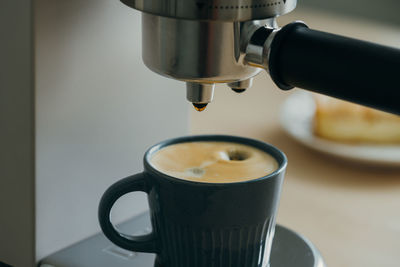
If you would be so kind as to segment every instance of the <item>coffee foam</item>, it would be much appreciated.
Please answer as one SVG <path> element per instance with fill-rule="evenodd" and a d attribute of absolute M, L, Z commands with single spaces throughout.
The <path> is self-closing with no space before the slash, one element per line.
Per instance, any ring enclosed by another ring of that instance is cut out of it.
<path fill-rule="evenodd" d="M 260 178 L 273 172 L 278 168 L 278 162 L 269 154 L 257 148 L 237 143 L 225 142 L 202 141 L 200 142 L 192 142 L 175 144 L 163 148 L 155 153 L 150 160 L 152 166 L 161 172 L 173 177 L 186 180 L 209 183 L 228 183 L 244 181 Z"/>

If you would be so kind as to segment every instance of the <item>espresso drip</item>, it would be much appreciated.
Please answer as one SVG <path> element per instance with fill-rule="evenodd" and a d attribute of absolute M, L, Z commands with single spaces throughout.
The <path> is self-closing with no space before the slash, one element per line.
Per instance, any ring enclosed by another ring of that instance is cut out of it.
<path fill-rule="evenodd" d="M 209 103 L 192 103 L 196 111 L 200 112 L 205 110 L 208 104 Z"/>

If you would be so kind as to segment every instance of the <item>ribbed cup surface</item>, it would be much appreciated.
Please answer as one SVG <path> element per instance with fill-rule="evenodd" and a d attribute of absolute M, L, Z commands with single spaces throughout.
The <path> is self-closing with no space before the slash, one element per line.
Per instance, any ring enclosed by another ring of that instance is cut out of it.
<path fill-rule="evenodd" d="M 266 266 L 269 261 L 270 244 L 267 243 L 272 240 L 271 235 L 273 232 L 271 220 L 251 226 L 242 228 L 237 227 L 208 229 L 204 228 L 195 228 L 188 225 L 181 225 L 172 221 L 157 218 L 156 221 L 161 222 L 158 226 L 159 233 L 158 234 L 161 240 L 162 252 L 160 256 L 160 260 L 163 267 L 256 267 Z"/>

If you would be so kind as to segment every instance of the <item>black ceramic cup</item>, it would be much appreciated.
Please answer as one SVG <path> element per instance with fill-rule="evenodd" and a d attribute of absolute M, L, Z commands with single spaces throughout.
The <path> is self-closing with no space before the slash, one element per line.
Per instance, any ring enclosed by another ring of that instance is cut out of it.
<path fill-rule="evenodd" d="M 104 194 L 100 202 L 98 214 L 101 227 L 106 237 L 118 246 L 131 251 L 157 253 L 156 265 L 164 267 L 229 267 L 233 266 L 242 267 L 263 267 L 268 266 L 271 246 L 274 233 L 276 214 L 285 170 L 287 162 L 285 155 L 278 149 L 266 143 L 251 139 L 231 136 L 211 135 L 181 137 L 165 141 L 153 146 L 144 155 L 144 171 L 121 180 L 112 185 Z M 162 173 L 152 167 L 150 160 L 153 154 L 164 147 L 179 143 L 199 141 L 218 141 L 239 143 L 255 147 L 272 155 L 277 161 L 279 165 L 278 169 L 269 175 L 248 181 L 229 183 L 203 183 L 184 180 L 172 177 Z M 118 232 L 110 221 L 110 211 L 115 202 L 123 195 L 135 191 L 142 191 L 148 194 L 152 226 L 152 233 L 141 236 L 131 236 Z"/>

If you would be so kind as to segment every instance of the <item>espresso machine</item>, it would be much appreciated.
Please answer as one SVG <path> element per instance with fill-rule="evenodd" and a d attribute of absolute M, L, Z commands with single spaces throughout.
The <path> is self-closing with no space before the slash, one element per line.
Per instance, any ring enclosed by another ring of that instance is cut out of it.
<path fill-rule="evenodd" d="M 186 98 L 198 111 L 202 111 L 213 99 L 215 85 L 223 83 L 239 94 L 252 86 L 252 79 L 263 70 L 267 71 L 279 89 L 288 90 L 297 87 L 328 95 L 400 115 L 400 106 L 398 102 L 400 91 L 397 79 L 400 62 L 400 50 L 393 48 L 310 29 L 304 22 L 297 21 L 281 27 L 277 23 L 276 18 L 295 9 L 297 0 L 120 0 L 125 4 L 142 12 L 142 58 L 147 67 L 160 75 L 186 83 Z M 109 243 L 101 233 L 41 260 L 41 266 L 153 266 L 154 255 L 127 251 Z M 271 256 L 271 267 L 283 266 L 319 267 L 326 266 L 317 248 L 303 236 L 284 227 L 277 225 Z M 150 231 L 148 214 L 146 213 L 119 225 L 119 229 L 142 234 Z M 81 255 L 80 259 L 73 255 Z"/>
<path fill-rule="evenodd" d="M 397 77 L 400 64 L 400 49 L 393 48 L 310 29 L 304 22 L 296 21 L 282 27 L 277 25 L 276 18 L 293 10 L 296 6 L 298 0 L 120 0 L 125 4 L 142 12 L 142 36 L 143 44 L 142 55 L 145 65 L 153 71 L 166 77 L 186 82 L 186 97 L 198 111 L 202 111 L 212 101 L 215 85 L 223 82 L 239 94 L 251 86 L 253 77 L 265 69 L 279 88 L 285 90 L 297 87 L 328 95 L 400 115 L 400 106 L 398 102 L 400 91 Z"/>
<path fill-rule="evenodd" d="M 16 266 L 31 266 L 40 259 L 43 266 L 142 266 L 145 259 L 151 265 L 152 255 L 124 251 L 114 246 L 100 234 L 83 239 L 99 231 L 95 213 L 100 195 L 113 180 L 137 170 L 142 166 L 131 166 L 131 157 L 140 157 L 142 149 L 164 137 L 185 134 L 185 105 L 178 81 L 188 82 L 188 98 L 200 109 L 212 100 L 214 84 L 226 83 L 238 93 L 251 86 L 251 79 L 265 68 L 279 87 L 285 89 L 296 86 L 336 96 L 397 113 L 397 74 L 399 59 L 398 50 L 313 31 L 298 23 L 280 28 L 274 19 L 294 9 L 297 1 L 193 0 L 147 0 L 125 1 L 126 4 L 143 12 L 143 57 L 147 66 L 171 80 L 153 74 L 144 67 L 136 53 L 140 51 L 140 21 L 130 17 L 140 15 L 116 1 L 79 1 L 28 0 L 24 1 L 2 1 L 0 5 L 0 31 L 5 37 L 0 45 L 1 59 L 0 99 L 2 130 L 0 135 L 2 160 L 0 186 L 1 212 L 8 216 L 1 216 L 0 262 Z M 321 263 L 319 254 L 312 244 L 299 234 L 277 225 L 275 240 L 271 265 L 296 260 L 297 266 L 302 266 L 299 259 L 303 259 L 306 267 Z M 159 133 L 142 130 L 152 126 L 148 121 L 135 118 L 134 114 L 142 114 L 144 109 L 150 117 L 164 123 L 166 132 Z M 122 230 L 147 231 L 149 224 L 144 214 L 120 226 Z M 134 202 L 141 211 L 145 208 L 145 198 Z M 139 140 L 128 148 L 124 143 L 132 140 L 132 136 Z M 126 211 L 119 221 L 132 215 Z M 131 213 L 131 202 L 126 207 Z"/>

